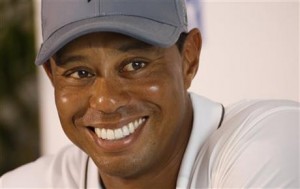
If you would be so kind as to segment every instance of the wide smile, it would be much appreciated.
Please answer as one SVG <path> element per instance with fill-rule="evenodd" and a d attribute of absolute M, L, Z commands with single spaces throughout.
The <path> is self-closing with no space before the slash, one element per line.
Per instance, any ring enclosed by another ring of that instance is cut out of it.
<path fill-rule="evenodd" d="M 139 139 L 144 127 L 147 123 L 149 118 L 148 116 L 143 116 L 130 120 L 126 121 L 122 123 L 112 123 L 110 124 L 106 123 L 90 126 L 88 126 L 88 132 L 91 137 L 92 137 L 96 145 L 106 152 L 119 152 L 124 150 L 135 144 L 135 141 Z"/>
<path fill-rule="evenodd" d="M 98 128 L 94 128 L 94 131 L 99 138 L 105 140 L 111 141 L 120 140 L 135 133 L 135 132 L 139 127 L 145 123 L 146 119 L 145 117 L 141 117 L 125 125 L 120 128 L 114 129 Z"/>

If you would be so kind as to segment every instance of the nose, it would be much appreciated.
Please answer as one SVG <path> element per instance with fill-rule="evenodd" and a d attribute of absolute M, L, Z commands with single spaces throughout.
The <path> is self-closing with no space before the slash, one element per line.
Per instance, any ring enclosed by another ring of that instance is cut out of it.
<path fill-rule="evenodd" d="M 129 97 L 127 93 L 123 89 L 121 84 L 117 81 L 106 79 L 100 79 L 94 82 L 92 89 L 92 94 L 90 98 L 90 107 L 103 113 L 111 113 L 115 112 L 120 108 L 126 105 L 129 101 Z"/>

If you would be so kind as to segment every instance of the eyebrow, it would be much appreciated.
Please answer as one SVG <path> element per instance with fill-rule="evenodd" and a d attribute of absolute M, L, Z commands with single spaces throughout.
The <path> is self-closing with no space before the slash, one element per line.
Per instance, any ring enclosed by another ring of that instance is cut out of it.
<path fill-rule="evenodd" d="M 67 56 L 66 58 L 62 58 L 59 54 L 57 57 L 56 55 L 56 61 L 58 65 L 65 65 L 70 62 L 85 62 L 87 60 L 86 57 L 85 57 L 81 55 Z"/>

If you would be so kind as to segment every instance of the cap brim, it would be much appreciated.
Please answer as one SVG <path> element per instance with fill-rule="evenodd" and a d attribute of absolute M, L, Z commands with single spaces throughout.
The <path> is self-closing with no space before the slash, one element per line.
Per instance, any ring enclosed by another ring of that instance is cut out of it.
<path fill-rule="evenodd" d="M 164 47 L 168 47 L 172 45 L 177 41 L 179 36 L 182 31 L 178 28 L 174 26 L 161 23 L 141 17 L 127 16 L 121 15 L 123 16 L 111 16 L 99 17 L 88 19 L 83 20 L 76 22 L 71 23 L 59 29 L 54 33 L 43 43 L 37 56 L 35 62 L 36 65 L 40 65 L 44 63 L 52 56 L 61 48 L 71 41 L 81 36 L 85 35 L 89 33 L 100 32 L 114 32 L 126 35 L 137 39 L 152 45 L 157 46 Z"/>

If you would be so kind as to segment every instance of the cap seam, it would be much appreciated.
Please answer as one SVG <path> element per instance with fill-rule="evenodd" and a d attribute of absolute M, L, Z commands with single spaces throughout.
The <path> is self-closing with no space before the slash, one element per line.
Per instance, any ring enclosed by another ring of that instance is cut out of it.
<path fill-rule="evenodd" d="M 187 19 L 186 21 L 187 17 L 186 12 L 182 12 L 183 16 L 183 21 L 182 18 L 180 16 L 180 12 L 179 12 L 181 9 L 182 8 L 178 6 L 186 6 L 183 2 L 183 4 L 179 2 L 182 0 L 176 0 L 175 3 L 177 16 L 179 21 L 180 21 L 180 25 L 184 27 L 185 31 L 187 28 L 187 23 L 186 25 L 187 21 L 186 23 Z M 183 8 L 186 10 L 186 7 Z"/>

